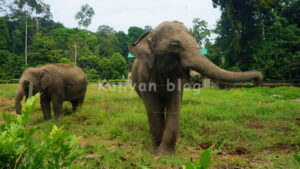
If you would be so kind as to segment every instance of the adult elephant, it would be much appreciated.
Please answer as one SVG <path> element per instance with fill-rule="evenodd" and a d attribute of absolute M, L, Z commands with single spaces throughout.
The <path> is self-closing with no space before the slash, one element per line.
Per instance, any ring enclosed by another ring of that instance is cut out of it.
<path fill-rule="evenodd" d="M 72 104 L 72 111 L 75 112 L 77 107 L 83 103 L 87 87 L 87 79 L 85 75 L 79 67 L 71 65 L 63 64 L 48 64 L 38 68 L 27 68 L 23 73 L 19 81 L 19 86 L 16 93 L 16 113 L 20 115 L 22 107 L 21 102 L 25 95 L 27 100 L 29 93 L 29 84 L 31 83 L 33 86 L 33 94 L 40 92 L 41 96 L 40 101 L 41 107 L 45 120 L 51 119 L 51 101 L 54 112 L 56 118 L 62 115 L 62 109 L 63 101 L 70 101 Z"/>
<path fill-rule="evenodd" d="M 234 82 L 238 81 L 261 80 L 263 77 L 262 73 L 257 71 L 239 72 L 231 72 L 220 68 L 211 62 L 204 56 L 200 53 L 198 45 L 196 41 L 191 35 L 188 30 L 183 24 L 176 22 L 163 22 L 154 30 L 144 35 L 134 44 L 129 47 L 130 52 L 137 58 L 133 64 L 132 73 L 132 81 L 138 94 L 142 99 L 146 109 L 151 130 L 153 147 L 154 152 L 165 154 L 170 154 L 174 153 L 177 136 L 179 129 L 179 124 L 178 119 L 182 97 L 183 85 L 189 77 L 189 70 L 192 69 L 212 79 L 224 81 L 230 81 Z"/>

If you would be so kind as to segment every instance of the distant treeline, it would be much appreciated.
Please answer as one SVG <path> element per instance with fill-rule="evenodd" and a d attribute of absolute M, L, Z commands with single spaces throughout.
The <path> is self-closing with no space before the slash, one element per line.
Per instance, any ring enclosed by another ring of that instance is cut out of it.
<path fill-rule="evenodd" d="M 216 0 L 212 0 L 214 6 L 220 8 L 222 12 L 221 18 L 220 18 L 214 31 L 218 34 L 218 36 L 214 44 L 210 47 L 212 52 L 209 56 L 215 63 L 225 68 L 233 70 L 242 70 L 259 69 L 263 72 L 267 80 L 291 80 L 300 79 L 300 0 Z"/>
<path fill-rule="evenodd" d="M 40 0 L 16 0 L 10 1 L 0 0 L 4 5 L 0 7 L 0 52 L 0 79 L 14 79 L 19 78 L 25 67 L 32 66 L 37 66 L 49 63 L 67 63 L 72 64 L 76 61 L 78 65 L 87 73 L 89 79 L 121 79 L 127 77 L 127 73 L 133 60 L 127 58 L 128 52 L 128 45 L 134 42 L 144 33 L 152 30 L 151 26 L 146 26 L 143 28 L 133 26 L 129 28 L 127 33 L 120 31 L 116 31 L 112 28 L 106 25 L 99 26 L 97 32 L 91 32 L 86 29 L 74 28 L 66 28 L 63 24 L 53 21 L 49 6 Z M 263 71 L 267 79 L 281 79 L 285 80 L 300 79 L 300 30 L 299 26 L 300 16 L 300 0 L 234 0 L 230 1 L 222 0 L 213 0 L 213 5 L 221 9 L 222 15 L 214 30 L 207 29 L 207 23 L 199 18 L 193 20 L 194 25 L 190 30 L 193 35 L 201 46 L 208 49 L 208 53 L 207 57 L 220 66 L 227 69 L 239 71 L 244 70 L 257 69 Z M 212 32 L 218 35 L 215 41 L 208 40 Z M 28 65 L 24 65 L 26 52 Z M 27 38 L 27 53 L 25 44 Z M 27 3 L 27 10 L 24 10 Z"/>

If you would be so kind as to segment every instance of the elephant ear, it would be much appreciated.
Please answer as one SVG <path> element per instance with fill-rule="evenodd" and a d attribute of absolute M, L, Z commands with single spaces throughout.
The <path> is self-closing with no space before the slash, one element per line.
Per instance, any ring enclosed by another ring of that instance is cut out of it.
<path fill-rule="evenodd" d="M 130 53 L 138 59 L 142 61 L 150 68 L 152 68 L 154 63 L 155 58 L 154 57 L 152 46 L 152 32 L 148 32 L 141 36 L 135 43 L 130 46 L 129 45 L 129 49 Z"/>
<path fill-rule="evenodd" d="M 52 85 L 53 81 L 53 79 L 51 75 L 47 70 L 43 69 L 40 71 L 40 85 L 42 90 L 44 90 Z"/>

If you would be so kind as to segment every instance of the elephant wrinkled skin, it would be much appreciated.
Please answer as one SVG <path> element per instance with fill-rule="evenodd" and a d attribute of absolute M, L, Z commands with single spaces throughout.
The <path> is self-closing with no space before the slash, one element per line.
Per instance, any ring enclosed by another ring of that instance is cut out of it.
<path fill-rule="evenodd" d="M 84 100 L 85 95 L 87 86 L 87 79 L 84 73 L 76 66 L 64 64 L 48 64 L 38 68 L 27 68 L 23 73 L 19 81 L 19 86 L 16 93 L 16 113 L 20 115 L 22 107 L 21 102 L 25 95 L 27 100 L 29 93 L 29 83 L 33 84 L 33 94 L 40 92 L 41 96 L 40 101 L 41 107 L 45 120 L 51 119 L 51 101 L 55 117 L 56 118 L 62 115 L 62 109 L 63 101 L 70 101 L 72 104 L 72 111 L 75 112 L 78 106 L 82 104 Z"/>
<path fill-rule="evenodd" d="M 214 80 L 238 82 L 237 81 L 261 80 L 263 77 L 262 73 L 257 71 L 239 72 L 230 72 L 218 67 L 199 52 L 199 48 L 197 42 L 191 35 L 188 30 L 183 24 L 176 22 L 162 22 L 157 28 L 141 37 L 137 42 L 129 47 L 130 52 L 136 57 L 132 70 L 132 78 L 133 84 L 138 94 L 142 99 L 146 109 L 152 137 L 153 149 L 154 152 L 164 154 L 171 154 L 175 152 L 175 148 L 177 137 L 179 130 L 179 113 L 182 100 L 183 84 L 188 80 L 190 70 L 194 70 Z M 141 84 L 148 86 L 153 83 L 157 85 L 154 91 L 149 88 L 140 88 Z M 174 90 L 167 90 L 167 83 L 173 83 L 175 87 Z"/>

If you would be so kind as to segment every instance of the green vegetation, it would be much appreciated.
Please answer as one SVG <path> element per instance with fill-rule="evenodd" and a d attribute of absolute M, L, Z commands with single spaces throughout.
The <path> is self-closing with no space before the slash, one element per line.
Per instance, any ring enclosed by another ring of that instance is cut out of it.
<path fill-rule="evenodd" d="M 86 5 L 81 6 L 81 10 L 80 11 L 76 13 L 75 18 L 77 20 L 79 20 L 78 23 L 79 26 L 82 26 L 86 28 L 87 30 L 87 27 L 91 24 L 91 20 L 93 16 L 95 13 L 92 7 L 91 8 L 88 4 L 84 4 Z"/>
<path fill-rule="evenodd" d="M 44 138 L 39 132 L 49 133 L 52 129 L 53 122 L 59 128 L 63 126 L 65 131 L 81 137 L 79 144 L 84 154 L 81 158 L 72 163 L 71 168 L 93 168 L 103 166 L 110 168 L 178 168 L 188 162 L 195 163 L 199 159 L 199 155 L 204 151 L 203 144 L 211 145 L 215 143 L 215 148 L 212 153 L 212 168 L 222 167 L 233 168 L 261 168 L 265 167 L 274 168 L 286 168 L 297 169 L 299 164 L 296 160 L 300 150 L 300 105 L 299 101 L 300 95 L 300 89 L 291 87 L 270 88 L 264 87 L 226 90 L 212 89 L 195 90 L 185 90 L 180 118 L 180 133 L 175 156 L 162 157 L 151 154 L 151 143 L 146 113 L 141 101 L 131 87 L 116 87 L 114 92 L 112 87 L 105 87 L 98 89 L 95 84 L 90 84 L 84 105 L 79 112 L 66 116 L 58 120 L 44 121 L 40 108 L 31 114 L 28 125 L 38 128 L 35 135 L 37 143 Z M 5 112 L 9 114 L 15 114 L 14 99 L 16 84 L 2 84 L 0 88 L 0 112 Z M 64 104 L 64 112 L 71 112 L 71 106 L 68 102 Z"/>
<path fill-rule="evenodd" d="M 181 129 L 175 156 L 158 156 L 151 154 L 151 144 L 146 113 L 142 103 L 132 88 L 115 86 L 99 88 L 94 83 L 89 86 L 85 103 L 79 112 L 57 120 L 44 121 L 39 108 L 31 114 L 32 107 L 20 117 L 15 115 L 14 100 L 16 84 L 1 84 L 0 89 L 0 111 L 3 116 L 0 121 L 0 159 L 0 167 L 16 166 L 26 168 L 36 165 L 46 168 L 55 168 L 70 166 L 70 168 L 93 168 L 102 166 L 109 168 L 177 168 L 183 166 L 187 168 L 205 168 L 209 165 L 214 168 L 298 168 L 300 149 L 300 89 L 291 87 L 269 88 L 263 87 L 247 89 L 220 90 L 216 89 L 190 90 L 185 91 L 181 112 L 180 123 Z M 77 64 L 86 74 L 90 81 L 102 80 L 111 83 L 123 83 L 134 60 L 126 58 L 128 51 L 128 45 L 133 43 L 144 33 L 153 30 L 149 24 L 143 28 L 133 26 L 128 29 L 128 33 L 116 30 L 108 25 L 100 25 L 95 33 L 87 30 L 95 13 L 91 6 L 85 4 L 75 16 L 81 28 L 67 28 L 53 20 L 49 6 L 41 0 L 0 0 L 0 79 L 7 83 L 19 78 L 26 67 L 43 65 L 49 63 Z M 222 15 L 214 30 L 209 30 L 205 21 L 195 17 L 190 32 L 201 46 L 208 49 L 208 58 L 221 67 L 235 71 L 257 69 L 263 72 L 267 80 L 300 80 L 300 26 L 299 22 L 300 0 L 212 0 L 213 5 L 221 9 Z M 83 154 L 80 158 L 76 148 L 76 137 L 67 133 L 72 133 L 80 137 L 79 144 Z M 213 32 L 218 36 L 213 42 L 208 38 Z M 65 103 L 64 112 L 70 112 L 70 104 Z M 13 114 L 16 118 L 11 118 L 3 113 Z M 208 148 L 213 144 L 215 148 Z"/>
<path fill-rule="evenodd" d="M 128 54 L 128 45 L 133 43 L 144 33 L 152 30 L 151 26 L 147 25 L 143 28 L 133 26 L 128 28 L 128 33 L 117 31 L 107 25 L 99 25 L 97 32 L 88 31 L 87 27 L 91 24 L 95 12 L 92 7 L 87 4 L 83 5 L 75 17 L 78 21 L 79 26 L 86 29 L 74 28 L 66 28 L 60 23 L 53 21 L 49 5 L 40 0 L 19 0 L 7 1 L 3 0 L 0 9 L 0 78 L 4 80 L 19 78 L 23 70 L 28 66 L 38 66 L 43 64 L 59 62 L 73 64 L 74 60 L 88 74 L 89 80 L 120 79 L 131 68 L 132 60 L 125 58 Z M 212 5 L 221 9 L 222 15 L 215 28 L 211 31 L 207 27 L 207 22 L 198 18 L 193 19 L 193 25 L 190 31 L 200 45 L 208 49 L 208 58 L 221 67 L 235 71 L 257 69 L 263 72 L 267 80 L 300 80 L 300 58 L 299 54 L 300 38 L 299 18 L 300 0 L 234 0 L 230 1 L 222 0 L 212 0 Z M 217 35 L 216 41 L 212 41 L 208 38 L 213 33 Z M 114 65 L 121 64 L 120 68 Z M 117 59 L 112 57 L 118 55 Z M 25 8 L 26 4 L 29 8 Z"/>
<path fill-rule="evenodd" d="M 71 165 L 73 161 L 77 159 L 81 154 L 77 144 L 78 138 L 63 131 L 63 127 L 58 128 L 55 124 L 48 135 L 42 132 L 39 133 L 39 136 L 42 136 L 41 140 L 36 140 L 34 136 L 37 130 L 37 127 L 27 125 L 32 112 L 36 109 L 35 102 L 39 99 L 39 94 L 36 95 L 28 99 L 25 105 L 22 110 L 22 115 L 17 115 L 15 119 L 10 115 L 3 113 L 3 118 L 5 122 L 0 124 L 0 168 L 50 168 L 57 169 L 67 167 Z"/>
<path fill-rule="evenodd" d="M 76 15 L 78 24 L 86 29 L 75 28 L 66 28 L 63 25 L 52 20 L 51 13 L 48 5 L 41 0 L 15 0 L 13 1 L 3 1 L 3 9 L 1 5 L 0 12 L 0 79 L 5 80 L 19 78 L 26 67 L 31 66 L 35 67 L 49 63 L 61 63 L 74 64 L 75 60 L 88 76 L 89 80 L 109 79 L 119 79 L 127 77 L 128 65 L 126 56 L 128 55 L 128 44 L 135 40 L 145 32 L 142 28 L 134 27 L 130 27 L 127 34 L 121 31 L 116 31 L 112 28 L 105 25 L 99 26 L 98 31 L 94 32 L 88 31 L 86 28 L 91 24 L 94 13 L 93 9 L 88 5 L 83 5 L 80 10 Z M 27 4 L 31 9 L 25 8 Z M 25 45 L 25 39 L 27 39 L 27 45 Z M 27 29 L 27 38 L 24 38 L 26 34 Z"/>
<path fill-rule="evenodd" d="M 225 0 L 212 0 L 215 7 L 219 7 L 223 13 L 214 31 L 219 35 L 216 40 L 215 44 L 206 46 L 211 52 L 208 57 L 218 64 L 225 68 L 233 70 L 244 70 L 257 69 L 262 71 L 267 79 L 296 80 L 300 80 L 300 26 L 299 22 L 300 18 L 299 12 L 300 10 L 300 0 L 233 0 L 229 1 Z"/>
<path fill-rule="evenodd" d="M 194 163 L 189 162 L 184 165 L 183 168 L 184 169 L 207 169 L 211 163 L 211 153 L 213 150 L 214 146 L 212 146 L 203 152 L 202 153 L 199 159 L 199 160 Z"/>

